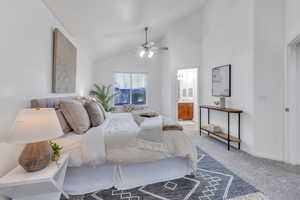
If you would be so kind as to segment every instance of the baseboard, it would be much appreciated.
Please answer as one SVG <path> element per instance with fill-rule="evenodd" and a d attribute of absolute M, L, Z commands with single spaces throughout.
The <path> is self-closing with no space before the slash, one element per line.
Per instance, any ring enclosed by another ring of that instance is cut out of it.
<path fill-rule="evenodd" d="M 276 161 L 281 162 L 292 165 L 298 166 L 299 165 L 300 167 L 300 161 L 294 162 L 287 161 L 283 158 L 280 158 L 269 154 L 258 152 L 254 152 L 247 150 L 243 149 L 241 149 L 245 152 L 255 157 L 260 158 Z"/>
<path fill-rule="evenodd" d="M 241 143 L 241 150 L 255 157 L 260 158 L 268 159 L 270 160 L 282 162 L 293 165 L 300 165 L 300 161 L 296 162 L 288 162 L 283 158 L 272 155 L 265 153 L 251 151 L 249 148 L 245 148 L 243 147 L 243 143 Z M 217 137 L 213 136 L 216 139 L 222 142 L 227 143 Z M 237 147 L 232 147 L 235 148 Z"/>
<path fill-rule="evenodd" d="M 300 165 L 300 161 L 294 161 L 296 162 L 284 160 L 284 162 L 288 164 L 294 165 L 297 166 L 295 165 Z"/>
<path fill-rule="evenodd" d="M 284 159 L 282 158 L 277 157 L 273 155 L 268 154 L 259 152 L 246 152 L 255 157 L 267 159 L 271 160 L 276 161 L 284 162 Z"/>

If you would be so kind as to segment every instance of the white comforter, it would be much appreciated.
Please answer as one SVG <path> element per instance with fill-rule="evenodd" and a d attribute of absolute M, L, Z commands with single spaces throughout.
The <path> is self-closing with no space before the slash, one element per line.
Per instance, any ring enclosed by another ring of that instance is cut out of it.
<path fill-rule="evenodd" d="M 164 159 L 172 157 L 180 157 L 189 159 L 193 169 L 196 169 L 197 161 L 197 155 L 195 147 L 187 136 L 181 131 L 164 131 L 164 136 L 163 141 L 167 151 L 155 151 L 139 148 L 137 144 L 137 136 L 141 130 L 139 126 L 135 122 L 131 114 L 129 113 L 123 113 L 121 114 L 115 114 L 111 115 L 111 120 L 107 127 L 105 135 L 106 157 L 107 161 L 114 164 L 125 165 L 134 163 L 138 163 L 147 162 Z"/>
<path fill-rule="evenodd" d="M 91 128 L 87 133 L 83 135 L 67 134 L 63 137 L 55 141 L 64 147 L 64 151 L 69 153 L 71 158 L 70 161 L 70 166 L 93 165 L 99 165 L 107 162 L 119 165 L 125 165 L 135 163 L 147 162 L 174 157 L 180 157 L 189 159 L 193 169 L 196 169 L 196 164 L 197 156 L 195 147 L 187 136 L 180 131 L 164 131 L 164 144 L 167 149 L 165 152 L 153 151 L 142 149 L 137 147 L 136 137 L 140 131 L 140 127 L 136 123 L 130 113 L 120 113 L 116 114 L 111 114 L 107 120 L 100 126 L 95 128 Z"/>

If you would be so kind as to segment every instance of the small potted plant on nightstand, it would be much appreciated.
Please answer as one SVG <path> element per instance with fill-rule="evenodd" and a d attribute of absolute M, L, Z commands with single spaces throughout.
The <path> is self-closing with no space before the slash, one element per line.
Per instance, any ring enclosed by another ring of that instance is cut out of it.
<path fill-rule="evenodd" d="M 53 151 L 52 161 L 55 161 L 57 164 L 57 162 L 59 159 L 61 155 L 61 150 L 64 148 L 62 147 L 56 143 L 51 141 L 49 141 L 49 143 Z"/>

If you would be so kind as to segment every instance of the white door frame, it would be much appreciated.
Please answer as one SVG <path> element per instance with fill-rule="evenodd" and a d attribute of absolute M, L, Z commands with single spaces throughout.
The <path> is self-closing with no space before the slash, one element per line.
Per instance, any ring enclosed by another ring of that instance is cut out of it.
<path fill-rule="evenodd" d="M 176 108 L 175 115 L 176 113 L 176 118 L 174 119 L 179 120 L 178 117 L 178 91 L 179 85 L 177 79 L 177 75 L 179 70 L 186 70 L 193 69 L 197 69 L 197 97 L 196 101 L 197 103 L 193 106 L 198 106 L 199 102 L 199 67 L 190 67 L 186 68 L 182 67 L 184 68 L 176 68 L 176 83 L 175 88 L 176 100 L 175 104 Z M 193 121 L 195 118 L 196 120 L 197 123 L 199 121 L 198 117 L 194 117 Z M 198 114 L 197 112 L 195 113 L 194 111 L 194 116 Z"/>
<path fill-rule="evenodd" d="M 300 44 L 300 34 L 295 39 L 288 43 L 286 59 L 287 63 L 285 69 L 285 107 L 290 110 L 285 113 L 285 130 L 284 145 L 285 149 L 284 156 L 285 162 L 293 164 L 300 164 L 297 158 L 297 154 L 296 150 L 297 146 L 296 136 L 297 132 L 297 109 L 296 105 L 297 105 L 296 99 L 297 91 L 296 93 L 297 85 L 297 44 Z"/>

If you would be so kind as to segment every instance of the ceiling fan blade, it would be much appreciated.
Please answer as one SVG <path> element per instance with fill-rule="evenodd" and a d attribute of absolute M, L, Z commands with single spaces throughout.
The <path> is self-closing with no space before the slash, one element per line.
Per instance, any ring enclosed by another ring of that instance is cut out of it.
<path fill-rule="evenodd" d="M 167 51 L 170 49 L 167 47 L 152 47 L 151 50 L 154 51 Z"/>

